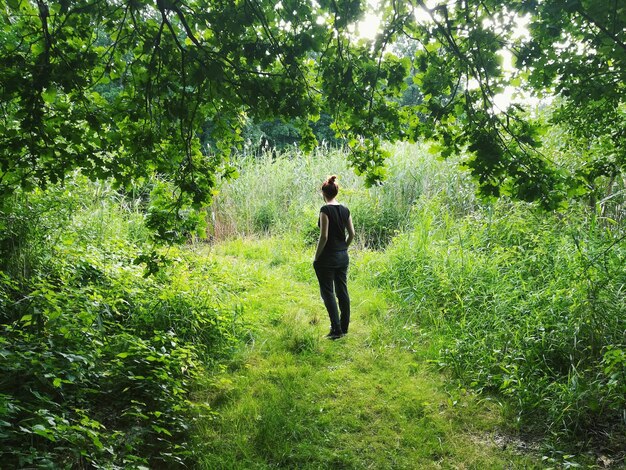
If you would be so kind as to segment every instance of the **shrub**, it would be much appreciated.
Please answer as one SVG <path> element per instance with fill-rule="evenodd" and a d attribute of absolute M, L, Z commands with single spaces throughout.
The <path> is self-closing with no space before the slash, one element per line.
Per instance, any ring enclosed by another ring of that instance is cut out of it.
<path fill-rule="evenodd" d="M 148 244 L 148 232 L 143 225 L 142 206 L 103 183 L 90 183 L 78 176 L 62 187 L 51 187 L 48 191 L 17 195 L 2 208 L 10 216 L 0 280 L 0 457 L 7 468 L 141 468 L 162 468 L 194 463 L 194 449 L 188 444 L 190 427 L 207 409 L 190 401 L 189 394 L 206 369 L 231 355 L 243 328 L 241 311 L 229 297 L 228 287 L 233 280 L 225 279 L 218 267 L 172 246 L 166 252 Z M 133 262 L 149 250 L 166 262 L 152 276 L 146 277 L 144 267 Z"/>
<path fill-rule="evenodd" d="M 580 208 L 561 215 L 540 213 L 531 206 L 501 202 L 460 219 L 453 217 L 439 204 L 416 211 L 416 229 L 396 239 L 387 253 L 387 268 L 379 279 L 399 298 L 412 321 L 432 325 L 446 338 L 439 360 L 466 383 L 480 390 L 500 393 L 511 398 L 521 425 L 544 429 L 561 436 L 588 436 L 597 431 L 624 430 L 624 399 L 616 395 L 623 390 L 623 351 L 626 340 L 626 305 L 623 288 L 626 282 L 625 248 L 618 243 L 623 235 L 598 224 Z"/>

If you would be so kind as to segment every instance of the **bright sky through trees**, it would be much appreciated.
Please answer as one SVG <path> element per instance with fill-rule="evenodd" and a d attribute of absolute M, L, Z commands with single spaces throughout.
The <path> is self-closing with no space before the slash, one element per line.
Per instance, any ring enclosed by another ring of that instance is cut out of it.
<path fill-rule="evenodd" d="M 357 32 L 360 37 L 366 39 L 373 40 L 380 31 L 380 20 L 379 16 L 375 14 L 372 10 L 372 5 L 370 5 L 370 11 L 366 12 L 362 20 L 358 23 L 357 28 Z"/>
<path fill-rule="evenodd" d="M 495 95 L 493 101 L 496 112 L 504 111 L 511 103 L 521 103 L 534 108 L 541 100 L 516 87 L 507 85 L 504 91 Z M 379 5 L 379 0 L 369 0 L 368 5 L 368 10 L 356 26 L 355 31 L 360 38 L 372 41 L 381 31 L 380 17 L 376 12 Z M 530 38 L 528 27 L 530 20 L 530 15 L 515 15 L 515 28 L 512 33 L 512 38 L 526 40 Z M 514 55 L 509 49 L 503 49 L 499 52 L 502 62 L 502 68 L 509 76 L 514 70 Z M 416 7 L 413 14 L 418 23 L 428 23 L 432 22 L 431 14 L 424 8 Z M 432 10 L 442 2 L 435 0 L 429 0 L 425 2 L 426 8 Z M 467 88 L 474 89 L 478 88 L 478 83 L 474 80 L 470 80 Z M 455 7 L 450 3 L 451 8 Z M 492 25 L 496 24 L 491 20 Z"/>
<path fill-rule="evenodd" d="M 202 205 L 211 197 L 216 175 L 233 173 L 228 161 L 241 144 L 246 117 L 257 121 L 279 119 L 296 124 L 302 149 L 311 150 L 318 144 L 312 125 L 321 114 L 331 117 L 332 129 L 347 143 L 353 168 L 371 184 L 384 180 L 385 142 L 429 140 L 438 142 L 443 158 L 468 150 L 467 166 L 480 183 L 480 192 L 493 196 L 504 194 L 554 207 L 571 186 L 594 187 L 566 177 L 540 151 L 543 126 L 527 112 L 533 104 L 528 95 L 561 97 L 558 119 L 589 140 L 608 142 L 598 155 L 617 155 L 591 169 L 589 178 L 613 174 L 626 158 L 621 106 L 626 98 L 626 10 L 613 0 L 592 0 L 528 2 L 524 0 L 460 2 L 450 0 L 294 2 L 200 0 L 139 2 L 9 0 L 2 10 L 0 52 L 0 100 L 6 113 L 0 121 L 0 193 L 9 195 L 16 186 L 28 189 L 57 182 L 77 168 L 93 178 L 114 178 L 125 187 L 156 173 L 170 175 L 193 204 Z"/>

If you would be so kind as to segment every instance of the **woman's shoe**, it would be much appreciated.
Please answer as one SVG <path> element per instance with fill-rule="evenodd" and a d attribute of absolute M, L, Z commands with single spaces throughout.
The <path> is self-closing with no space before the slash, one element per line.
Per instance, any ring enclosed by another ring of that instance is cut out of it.
<path fill-rule="evenodd" d="M 337 333 L 333 331 L 330 331 L 325 337 L 328 339 L 335 340 L 340 338 L 344 335 L 341 333 Z"/>

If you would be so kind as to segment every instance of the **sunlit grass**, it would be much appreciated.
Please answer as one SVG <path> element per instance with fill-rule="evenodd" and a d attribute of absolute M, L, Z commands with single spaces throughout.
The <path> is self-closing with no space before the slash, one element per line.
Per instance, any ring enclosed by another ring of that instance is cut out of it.
<path fill-rule="evenodd" d="M 264 280 L 247 291 L 242 297 L 246 314 L 260 324 L 252 339 L 236 359 L 234 366 L 212 380 L 212 385 L 196 398 L 210 402 L 218 414 L 198 428 L 198 439 L 204 446 L 202 465 L 206 469 L 223 468 L 502 468 L 513 465 L 532 467 L 532 458 L 503 452 L 493 444 L 493 431 L 502 425 L 499 409 L 480 402 L 471 394 L 447 388 L 441 375 L 433 370 L 426 359 L 431 353 L 414 351 L 420 344 L 403 342 L 404 332 L 395 331 L 394 311 L 379 291 L 367 286 L 367 271 L 362 268 L 373 262 L 368 252 L 354 252 L 350 286 L 354 313 L 350 335 L 334 343 L 323 338 L 328 329 L 328 321 L 314 279 L 303 277 L 301 264 L 310 260 L 312 249 L 298 249 L 297 243 L 279 239 L 249 240 L 233 241 L 218 246 L 209 256 L 213 259 L 265 272 Z M 287 257 L 284 263 L 272 263 L 272 253 Z"/>
<path fill-rule="evenodd" d="M 355 175 L 347 162 L 347 154 L 339 150 L 320 152 L 306 156 L 281 155 L 274 159 L 268 156 L 258 158 L 244 157 L 235 163 L 239 167 L 240 177 L 224 184 L 211 209 L 211 231 L 216 239 L 220 240 L 238 236 L 297 235 L 307 243 L 312 244 L 317 240 L 317 220 L 319 208 L 323 203 L 320 193 L 320 185 L 328 175 L 338 174 L 340 187 L 339 200 L 350 208 L 357 231 L 356 245 L 382 249 L 399 231 L 411 228 L 413 206 L 421 199 L 438 198 L 458 213 L 467 213 L 475 206 L 472 183 L 466 174 L 458 171 L 455 160 L 441 161 L 429 152 L 426 145 L 390 145 L 391 156 L 387 162 L 387 176 L 382 185 L 369 188 L 365 187 L 364 179 Z"/>
<path fill-rule="evenodd" d="M 438 162 L 423 146 L 396 146 L 390 161 L 386 185 L 367 189 L 346 167 L 343 153 L 240 163 L 245 171 L 216 201 L 213 238 L 184 246 L 157 246 L 145 224 L 145 201 L 79 177 L 29 195 L 15 195 L 3 240 L 4 270 L 15 277 L 0 275 L 1 314 L 11 326 L 3 332 L 3 380 L 17 391 L 1 396 L 8 467 L 57 461 L 108 467 L 134 462 L 156 467 L 182 461 L 199 468 L 526 468 L 536 465 L 535 453 L 513 452 L 518 446 L 539 449 L 547 466 L 593 465 L 597 448 L 618 462 L 623 454 L 626 369 L 625 250 L 620 201 L 615 200 L 607 216 L 576 205 L 558 214 L 548 214 L 521 203 L 476 204 L 470 182 L 451 162 Z M 341 173 L 341 199 L 351 208 L 359 237 L 351 249 L 350 286 L 354 314 L 349 336 L 333 343 L 323 338 L 330 327 L 311 264 L 317 234 L 318 184 L 329 173 Z M 147 277 L 144 254 L 158 261 L 157 270 Z"/>
<path fill-rule="evenodd" d="M 449 374 L 449 383 L 471 388 L 487 397 L 498 396 L 510 424 L 547 439 L 547 462 L 566 465 L 588 457 L 567 455 L 589 452 L 590 446 L 581 443 L 605 435 L 612 449 L 620 448 L 624 397 L 624 349 L 624 262 L 623 229 L 611 219 L 603 219 L 573 201 L 570 210 L 551 215 L 524 203 L 477 201 L 469 176 L 458 169 L 454 159 L 443 162 L 435 158 L 424 145 L 400 145 L 392 147 L 385 184 L 369 189 L 345 167 L 345 156 L 338 152 L 301 160 L 284 156 L 274 161 L 241 161 L 242 178 L 221 193 L 218 211 L 233 209 L 232 226 L 254 237 L 280 237 L 259 240 L 250 245 L 247 239 L 233 240 L 217 246 L 273 273 L 283 272 L 290 292 L 309 285 L 307 305 L 296 308 L 297 314 L 307 319 L 307 309 L 315 313 L 314 325 L 328 323 L 318 296 L 310 260 L 318 232 L 317 214 L 321 201 L 315 185 L 331 172 L 341 174 L 340 200 L 350 207 L 357 232 L 350 273 L 353 303 L 367 329 L 358 346 L 371 351 L 401 349 Z M 278 281 L 271 289 L 277 298 L 268 300 L 263 293 L 250 300 L 253 310 L 273 319 L 272 328 L 288 332 L 272 334 L 274 345 L 286 354 L 306 354 L 308 359 L 325 355 L 325 343 L 310 342 L 315 329 L 303 319 L 292 320 L 287 329 L 278 303 L 293 300 Z M 254 227 L 255 216 L 271 222 L 262 230 Z M 250 208 L 248 215 L 238 212 L 240 206 Z"/>

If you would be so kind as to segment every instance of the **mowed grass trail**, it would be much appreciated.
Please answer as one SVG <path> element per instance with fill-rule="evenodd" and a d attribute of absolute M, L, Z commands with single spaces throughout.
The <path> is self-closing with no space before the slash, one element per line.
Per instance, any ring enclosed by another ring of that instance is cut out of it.
<path fill-rule="evenodd" d="M 539 468 L 536 457 L 516 452 L 515 446 L 496 445 L 504 427 L 499 406 L 494 402 L 480 399 L 445 383 L 444 376 L 426 360 L 432 356 L 427 335 L 407 331 L 395 322 L 394 309 L 368 281 L 368 258 L 376 254 L 353 252 L 349 285 L 352 303 L 352 318 L 349 336 L 336 341 L 325 340 L 329 325 L 311 265 L 312 251 L 284 240 L 231 241 L 206 251 L 207 257 L 241 280 L 240 300 L 251 329 L 248 343 L 237 354 L 234 360 L 210 381 L 206 388 L 197 392 L 196 399 L 209 403 L 216 415 L 203 421 L 196 434 L 204 449 L 202 464 L 205 469 L 252 469 L 275 468 L 320 469 Z"/>

